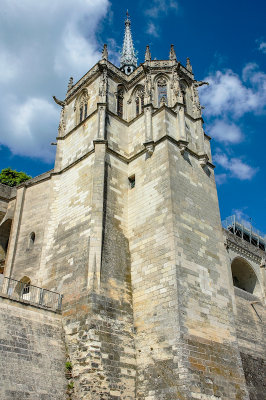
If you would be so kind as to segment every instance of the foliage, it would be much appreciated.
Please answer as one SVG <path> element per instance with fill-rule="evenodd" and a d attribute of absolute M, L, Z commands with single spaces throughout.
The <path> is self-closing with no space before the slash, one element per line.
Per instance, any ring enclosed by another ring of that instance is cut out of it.
<path fill-rule="evenodd" d="M 0 183 L 13 187 L 13 186 L 17 186 L 17 185 L 30 179 L 32 177 L 23 172 L 19 172 L 10 168 L 4 168 L 0 173 Z"/>
<path fill-rule="evenodd" d="M 69 361 L 68 360 L 65 364 L 66 369 L 68 370 L 72 370 L 72 363 Z"/>
<path fill-rule="evenodd" d="M 68 384 L 68 389 L 73 389 L 74 387 L 74 382 L 72 381 L 71 380 Z"/>

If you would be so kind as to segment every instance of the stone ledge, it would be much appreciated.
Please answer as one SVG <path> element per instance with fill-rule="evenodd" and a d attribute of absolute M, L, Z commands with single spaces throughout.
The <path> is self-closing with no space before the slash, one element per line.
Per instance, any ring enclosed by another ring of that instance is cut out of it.
<path fill-rule="evenodd" d="M 53 314 L 60 315 L 63 313 L 61 311 L 57 311 L 50 309 L 47 308 L 40 305 L 34 304 L 29 301 L 25 300 L 17 300 L 9 296 L 2 293 L 0 293 L 0 299 L 3 299 L 4 303 L 5 301 L 9 302 L 8 301 L 22 305 L 23 309 L 25 305 L 25 307 L 31 307 L 36 308 L 42 310 L 46 311 L 44 312 L 49 312 Z"/>

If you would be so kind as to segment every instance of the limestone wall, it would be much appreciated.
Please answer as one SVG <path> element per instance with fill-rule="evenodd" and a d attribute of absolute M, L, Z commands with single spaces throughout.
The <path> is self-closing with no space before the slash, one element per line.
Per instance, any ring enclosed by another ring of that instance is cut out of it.
<path fill-rule="evenodd" d="M 98 115 L 96 113 L 81 125 L 77 127 L 74 131 L 65 137 L 60 140 L 58 140 L 57 159 L 58 166 L 57 167 L 58 170 L 62 170 L 79 159 L 89 151 L 93 150 L 93 141 L 97 136 L 98 119 Z"/>
<path fill-rule="evenodd" d="M 39 270 L 41 255 L 44 244 L 44 232 L 47 220 L 49 203 L 50 187 L 50 180 L 46 180 L 35 185 L 28 187 L 19 189 L 19 196 L 23 197 L 21 203 L 17 201 L 16 210 L 16 222 L 19 226 L 17 230 L 12 230 L 12 245 L 9 254 L 9 269 L 5 272 L 9 274 L 12 268 L 12 278 L 19 280 L 25 276 L 27 276 L 31 279 L 31 283 L 38 286 L 40 279 Z M 31 243 L 31 233 L 35 234 L 34 242 Z"/>
<path fill-rule="evenodd" d="M 179 294 L 179 314 L 181 329 L 181 334 L 184 341 L 183 358 L 187 371 L 188 382 L 192 395 L 196 399 L 198 387 L 208 400 L 212 395 L 222 399 L 247 398 L 245 383 L 238 350 L 236 343 L 230 285 L 227 254 L 224 245 L 215 183 L 212 169 L 208 167 L 202 168 L 196 158 L 186 154 L 183 158 L 175 146 L 169 143 L 169 167 L 171 178 L 174 235 L 175 239 L 177 278 Z"/>
<path fill-rule="evenodd" d="M 66 306 L 71 300 L 77 301 L 81 293 L 86 286 L 87 278 L 87 262 L 89 248 L 90 228 L 91 190 L 92 181 L 91 168 L 93 161 L 93 156 L 85 159 L 72 168 L 59 175 L 53 176 L 51 183 L 50 199 L 49 208 L 47 213 L 46 226 L 43 242 L 43 248 L 41 261 L 39 271 L 40 285 L 64 294 L 64 302 Z"/>
<path fill-rule="evenodd" d="M 188 154 L 183 157 L 177 147 L 167 140 L 157 145 L 151 158 L 143 156 L 129 164 L 129 174 L 135 174 L 137 186 L 129 191 L 128 207 L 129 213 L 129 240 L 131 255 L 131 261 L 136 349 L 138 374 L 137 391 L 139 398 L 150 396 L 169 398 L 173 396 L 180 398 L 197 398 L 199 391 L 206 400 L 215 397 L 222 399 L 248 399 L 247 395 L 241 361 L 236 343 L 231 296 L 229 285 L 228 261 L 223 242 L 217 196 L 212 170 L 202 168 L 196 159 Z"/>
<path fill-rule="evenodd" d="M 61 400 L 66 399 L 67 381 L 64 375 L 66 358 L 65 347 L 62 332 L 61 317 L 51 312 L 38 309 L 28 305 L 23 305 L 14 301 L 0 297 L 0 355 L 1 375 L 0 398 L 4 400 L 27 400 Z"/>

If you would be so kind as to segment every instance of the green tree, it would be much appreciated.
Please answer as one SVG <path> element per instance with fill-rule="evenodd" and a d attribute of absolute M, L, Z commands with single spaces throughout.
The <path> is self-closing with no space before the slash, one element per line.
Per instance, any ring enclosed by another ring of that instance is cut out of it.
<path fill-rule="evenodd" d="M 30 179 L 32 177 L 23 172 L 19 172 L 10 168 L 6 168 L 2 170 L 0 174 L 0 183 L 7 185 L 12 187 L 17 185 Z"/>

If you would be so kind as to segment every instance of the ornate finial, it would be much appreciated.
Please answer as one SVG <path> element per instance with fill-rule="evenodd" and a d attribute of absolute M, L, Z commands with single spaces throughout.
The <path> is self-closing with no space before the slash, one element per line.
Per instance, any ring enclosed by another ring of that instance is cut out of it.
<path fill-rule="evenodd" d="M 174 45 L 172 43 L 171 45 L 169 57 L 170 60 L 176 60 L 177 58 L 176 59 L 176 54 L 174 49 Z"/>
<path fill-rule="evenodd" d="M 67 91 L 69 91 L 73 86 L 73 77 L 70 77 L 68 84 Z"/>
<path fill-rule="evenodd" d="M 137 59 L 136 54 L 134 48 L 130 26 L 131 24 L 128 11 L 127 11 L 126 15 L 125 26 L 125 31 L 124 38 L 123 47 L 120 59 L 120 69 L 125 73 L 128 75 L 136 69 L 137 65 Z"/>
<path fill-rule="evenodd" d="M 192 67 L 190 61 L 191 60 L 187 57 L 186 69 L 192 73 L 193 71 L 192 72 Z"/>
<path fill-rule="evenodd" d="M 147 45 L 146 48 L 145 57 L 145 61 L 151 61 L 151 53 L 150 52 L 149 45 Z"/>
<path fill-rule="evenodd" d="M 107 61 L 108 59 L 108 53 L 107 44 L 104 44 L 102 52 L 102 60 L 103 60 Z"/>

